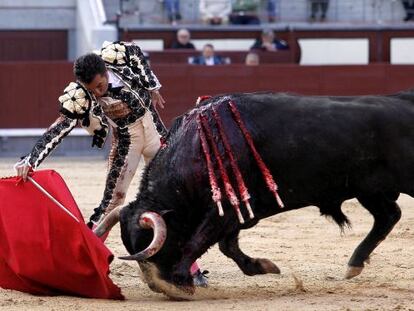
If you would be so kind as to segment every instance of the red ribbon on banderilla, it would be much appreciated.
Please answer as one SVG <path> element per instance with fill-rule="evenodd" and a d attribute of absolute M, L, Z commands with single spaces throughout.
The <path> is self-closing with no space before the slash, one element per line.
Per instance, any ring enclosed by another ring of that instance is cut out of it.
<path fill-rule="evenodd" d="M 222 191 L 218 184 L 213 165 L 212 156 L 216 159 L 218 167 L 226 195 L 235 211 L 240 223 L 244 223 L 245 221 L 240 211 L 240 203 L 236 193 L 231 183 L 224 164 L 224 156 L 228 156 L 231 168 L 236 180 L 241 200 L 246 207 L 250 219 L 254 219 L 254 213 L 249 203 L 250 195 L 231 147 L 223 125 L 223 122 L 217 110 L 218 105 L 211 104 L 200 111 L 196 117 L 202 150 L 206 161 L 213 200 L 216 203 L 220 217 L 224 215 L 222 204 Z M 256 162 L 259 167 L 266 185 L 273 194 L 280 208 L 285 207 L 277 192 L 278 188 L 269 169 L 267 167 L 256 148 L 253 140 L 243 121 L 235 103 L 230 100 L 227 103 L 234 121 L 237 125 L 252 153 Z M 213 132 L 207 117 L 204 113 L 209 107 L 212 111 L 212 117 L 216 124 L 219 135 L 224 147 L 225 151 L 224 155 L 220 154 L 218 147 L 213 137 Z M 210 145 L 212 150 L 212 155 L 210 152 Z"/>

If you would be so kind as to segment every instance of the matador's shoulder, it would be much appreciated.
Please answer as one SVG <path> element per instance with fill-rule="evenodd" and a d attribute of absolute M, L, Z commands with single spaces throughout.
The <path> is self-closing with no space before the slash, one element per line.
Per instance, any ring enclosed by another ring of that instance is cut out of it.
<path fill-rule="evenodd" d="M 129 67 L 133 67 L 140 63 L 140 59 L 144 56 L 139 46 L 131 42 L 118 41 L 114 42 L 109 42 L 104 42 L 100 52 L 101 57 L 108 65 L 118 67 L 123 67 L 127 66 Z"/>
<path fill-rule="evenodd" d="M 88 112 L 90 108 L 92 103 L 92 99 L 89 93 L 80 83 L 76 82 L 71 82 L 64 90 L 62 95 L 58 99 L 61 105 L 61 113 L 71 118 L 78 119 L 83 117 Z"/>

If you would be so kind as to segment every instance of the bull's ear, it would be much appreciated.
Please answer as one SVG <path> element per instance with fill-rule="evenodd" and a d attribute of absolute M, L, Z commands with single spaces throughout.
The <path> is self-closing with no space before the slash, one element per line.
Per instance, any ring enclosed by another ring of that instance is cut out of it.
<path fill-rule="evenodd" d="M 158 213 L 162 216 L 163 216 L 167 215 L 175 211 L 173 210 L 164 210 Z"/>

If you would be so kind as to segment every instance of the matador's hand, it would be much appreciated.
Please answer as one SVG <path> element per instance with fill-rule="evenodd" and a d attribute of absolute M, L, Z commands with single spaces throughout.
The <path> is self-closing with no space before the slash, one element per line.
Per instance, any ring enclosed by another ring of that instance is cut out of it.
<path fill-rule="evenodd" d="M 22 159 L 22 160 L 18 162 L 14 165 L 14 169 L 17 175 L 17 176 L 22 177 L 25 182 L 27 179 L 27 177 L 31 171 L 33 171 L 31 166 L 26 159 Z"/>
<path fill-rule="evenodd" d="M 164 107 L 165 101 L 158 90 L 154 90 L 156 91 L 151 91 L 151 96 L 152 102 L 155 108 L 159 107 L 158 106 L 163 109 Z"/>

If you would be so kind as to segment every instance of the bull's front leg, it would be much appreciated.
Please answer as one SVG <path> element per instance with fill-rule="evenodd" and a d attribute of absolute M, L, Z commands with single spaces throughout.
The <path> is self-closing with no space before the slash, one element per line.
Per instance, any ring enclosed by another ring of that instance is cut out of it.
<path fill-rule="evenodd" d="M 274 263 L 267 259 L 261 258 L 252 258 L 243 253 L 239 247 L 238 238 L 239 231 L 236 232 L 228 236 L 219 242 L 219 248 L 223 254 L 230 258 L 234 260 L 240 269 L 247 275 L 251 276 L 259 274 L 265 274 L 269 273 L 280 274 L 280 270 Z"/>
<path fill-rule="evenodd" d="M 174 284 L 185 287 L 188 289 L 193 287 L 193 279 L 190 270 L 191 265 L 199 258 L 213 245 L 219 241 L 225 227 L 222 223 L 223 220 L 217 218 L 216 211 L 215 211 L 206 217 L 200 226 L 196 230 L 192 237 L 183 247 L 183 255 L 180 261 L 174 266 L 172 274 L 172 280 Z"/>

